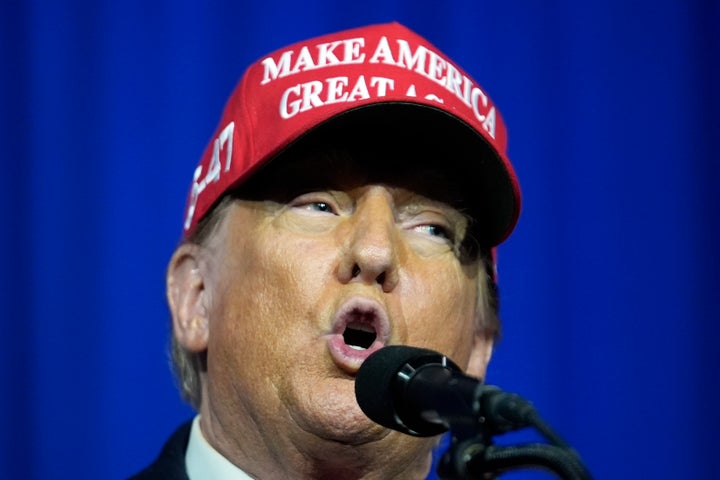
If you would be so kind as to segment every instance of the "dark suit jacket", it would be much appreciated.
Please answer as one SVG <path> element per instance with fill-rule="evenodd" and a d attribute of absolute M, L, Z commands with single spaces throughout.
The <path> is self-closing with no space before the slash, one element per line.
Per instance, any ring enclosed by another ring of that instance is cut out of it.
<path fill-rule="evenodd" d="M 189 480 L 185 468 L 185 455 L 188 445 L 192 421 L 189 421 L 176 430 L 166 443 L 157 459 L 148 467 L 134 476 L 130 477 L 130 480 Z"/>

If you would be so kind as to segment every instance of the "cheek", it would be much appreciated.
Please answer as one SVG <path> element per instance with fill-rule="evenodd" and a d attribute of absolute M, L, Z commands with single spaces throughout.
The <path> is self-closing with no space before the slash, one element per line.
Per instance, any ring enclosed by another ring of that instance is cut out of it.
<path fill-rule="evenodd" d="M 319 297 L 325 290 L 322 286 L 326 285 L 332 262 L 328 254 L 323 252 L 316 244 L 285 237 L 280 232 L 266 235 L 253 235 L 254 240 L 246 242 L 229 252 L 227 261 L 224 265 L 219 298 L 215 299 L 216 311 L 220 317 L 216 330 L 244 344 L 252 342 L 257 350 L 262 348 L 261 355 L 293 337 L 297 330 L 310 328 L 309 322 L 316 314 L 313 310 Z"/>
<path fill-rule="evenodd" d="M 414 293 L 406 295 L 406 315 L 410 337 L 416 345 L 434 349 L 446 354 L 459 364 L 466 365 L 473 339 L 477 295 L 476 278 L 469 276 L 458 267 L 454 266 L 435 265 L 435 267 L 414 275 L 407 283 Z"/>

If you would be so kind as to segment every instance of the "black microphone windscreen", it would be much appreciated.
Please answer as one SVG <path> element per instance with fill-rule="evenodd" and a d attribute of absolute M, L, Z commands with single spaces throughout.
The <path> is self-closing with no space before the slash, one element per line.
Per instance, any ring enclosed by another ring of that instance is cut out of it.
<path fill-rule="evenodd" d="M 409 429 L 403 423 L 396 410 L 401 399 L 401 382 L 396 381 L 399 372 L 408 367 L 418 367 L 428 364 L 440 364 L 448 360 L 437 352 L 421 348 L 395 345 L 385 347 L 375 352 L 364 361 L 359 370 L 355 382 L 355 392 L 357 401 L 361 409 L 370 419 L 383 426 L 416 436 L 432 436 L 443 432 L 447 429 L 441 426 L 434 427 L 429 431 L 419 433 Z"/>

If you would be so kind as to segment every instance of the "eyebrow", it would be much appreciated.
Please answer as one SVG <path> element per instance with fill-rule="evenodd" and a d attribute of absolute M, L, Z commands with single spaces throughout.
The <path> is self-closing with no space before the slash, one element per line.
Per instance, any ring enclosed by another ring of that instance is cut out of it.
<path fill-rule="evenodd" d="M 444 201 L 435 199 L 426 195 L 417 192 L 411 188 L 390 186 L 391 191 L 402 191 L 400 195 L 395 195 L 400 201 L 400 206 L 411 213 L 417 213 L 426 206 L 431 207 L 443 212 L 448 212 L 459 217 L 464 217 L 464 214 L 456 207 Z"/>
<path fill-rule="evenodd" d="M 470 232 L 470 227 L 473 222 L 472 217 L 454 206 L 442 201 L 427 197 L 427 196 L 404 189 L 406 193 L 397 206 L 402 213 L 406 212 L 411 215 L 416 215 L 421 213 L 429 207 L 435 210 L 440 214 L 446 216 L 455 232 L 458 236 L 458 240 L 462 241 Z"/>

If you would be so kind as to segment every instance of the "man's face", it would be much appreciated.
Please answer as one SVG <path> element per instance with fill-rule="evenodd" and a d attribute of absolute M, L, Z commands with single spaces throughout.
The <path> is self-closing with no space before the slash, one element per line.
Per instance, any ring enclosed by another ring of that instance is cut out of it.
<path fill-rule="evenodd" d="M 306 155 L 286 163 L 279 162 L 258 175 L 242 199 L 234 201 L 207 247 L 206 303 L 208 319 L 207 364 L 202 412 L 204 425 L 214 436 L 239 439 L 248 432 L 310 448 L 319 439 L 357 445 L 392 437 L 391 450 L 419 440 L 380 428 L 364 416 L 354 398 L 354 376 L 363 360 L 381 346 L 401 344 L 433 349 L 446 354 L 461 366 L 467 366 L 473 356 L 483 358 L 471 373 L 482 376 L 490 343 L 475 334 L 474 323 L 478 298 L 479 266 L 461 257 L 459 244 L 467 232 L 468 219 L 446 202 L 450 187 L 437 178 L 428 179 L 422 171 L 400 175 L 386 173 L 381 162 L 372 163 L 324 155 Z"/>

